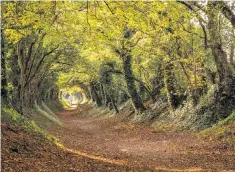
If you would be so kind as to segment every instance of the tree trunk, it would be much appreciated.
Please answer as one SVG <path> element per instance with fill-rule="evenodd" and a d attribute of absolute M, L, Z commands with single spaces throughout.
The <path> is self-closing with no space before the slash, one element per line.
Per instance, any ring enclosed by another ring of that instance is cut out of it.
<path fill-rule="evenodd" d="M 140 97 L 137 91 L 135 84 L 134 76 L 133 74 L 131 60 L 131 55 L 127 54 L 122 57 L 123 62 L 123 66 L 125 79 L 127 86 L 128 92 L 130 96 L 134 106 L 136 110 L 140 111 L 141 112 L 145 110 L 146 110 L 145 106 L 144 106 Z"/>
<path fill-rule="evenodd" d="M 100 83 L 100 91 L 102 100 L 102 104 L 105 104 L 106 100 L 106 94 L 104 89 L 104 85 Z"/>
<path fill-rule="evenodd" d="M 111 94 L 111 97 L 110 95 L 112 106 L 114 109 L 116 113 L 119 113 L 119 111 L 114 100 L 114 98 Z"/>
<path fill-rule="evenodd" d="M 97 92 L 96 87 L 94 82 L 91 82 L 90 85 L 90 89 L 92 100 L 95 101 L 98 107 L 101 106 L 102 106 L 102 102 Z"/>
<path fill-rule="evenodd" d="M 11 58 L 10 62 L 11 72 L 12 70 L 11 77 L 11 81 L 13 86 L 12 101 L 11 100 L 12 105 L 16 110 L 17 112 L 21 113 L 22 111 L 22 109 L 20 107 L 20 88 L 21 86 L 19 82 L 20 75 L 20 71 L 18 61 L 18 57 L 15 51 L 14 52 Z"/>
<path fill-rule="evenodd" d="M 235 69 L 234 59 L 234 55 L 235 43 L 235 36 L 233 28 L 232 31 L 231 41 L 230 52 L 230 63 L 233 69 Z"/>
<path fill-rule="evenodd" d="M 25 68 L 25 61 L 24 56 L 25 54 L 23 48 L 22 42 L 19 42 L 17 45 L 16 52 L 17 52 L 19 67 L 20 71 L 19 80 L 20 88 L 19 92 L 20 90 L 19 96 L 20 94 L 19 104 L 20 112 L 23 113 L 24 100 L 25 88 L 25 78 L 26 80 L 25 71 L 26 71 Z"/>
<path fill-rule="evenodd" d="M 109 107 L 108 106 L 111 101 L 111 98 L 109 94 L 108 95 L 108 91 L 107 88 L 108 90 L 107 86 L 105 91 L 104 89 L 105 98 L 104 96 L 105 100 L 104 98 L 104 101 L 105 106 Z"/>
<path fill-rule="evenodd" d="M 24 101 L 24 95 L 26 90 L 25 90 L 24 86 L 25 82 L 24 83 L 25 79 L 24 74 L 22 69 L 21 68 L 20 81 L 20 86 L 21 84 L 20 89 L 20 103 L 19 101 L 20 105 L 20 109 L 21 113 L 23 113 Z"/>
<path fill-rule="evenodd" d="M 206 77 L 210 84 L 214 85 L 215 83 L 215 73 L 213 72 L 208 68 L 204 65 L 205 61 L 205 59 L 203 64 L 202 62 L 202 66 L 205 71 Z M 203 25 L 201 19 L 199 19 L 199 22 L 203 32 L 204 36 L 204 48 L 206 52 L 209 47 L 208 44 L 208 36 L 206 28 L 204 24 Z"/>
<path fill-rule="evenodd" d="M 145 89 L 145 88 L 141 82 L 140 81 L 138 85 L 139 87 L 139 94 L 144 100 L 145 97 L 145 92 L 146 94 Z"/>
<path fill-rule="evenodd" d="M 152 89 L 151 93 L 153 98 L 154 98 L 154 100 L 156 95 L 160 95 L 161 90 L 164 86 L 164 79 L 162 65 L 160 62 L 157 66 L 157 71 L 156 75 L 153 80 L 152 83 Z"/>
<path fill-rule="evenodd" d="M 5 45 L 6 43 L 4 39 L 3 31 L 1 29 L 1 100 L 2 104 L 7 104 L 8 100 L 8 94 L 7 85 L 7 81 L 6 64 L 6 50 Z"/>
<path fill-rule="evenodd" d="M 235 15 L 232 9 L 230 9 L 230 7 L 225 3 L 227 2 L 222 1 L 218 1 L 217 3 L 216 1 L 216 6 L 217 4 L 218 8 L 220 8 L 222 13 L 230 22 L 234 29 L 235 29 Z"/>
<path fill-rule="evenodd" d="M 91 94 L 90 96 L 89 89 L 87 88 L 88 87 L 84 85 L 84 87 L 82 87 L 82 88 L 87 99 L 90 100 L 91 98 Z"/>
<path fill-rule="evenodd" d="M 173 110 L 176 108 L 177 104 L 177 98 L 175 94 L 174 81 L 173 70 L 172 72 L 173 68 L 173 64 L 169 62 L 166 62 L 165 66 L 165 70 L 164 73 L 165 71 L 164 79 L 165 87 L 167 91 L 167 95 L 169 107 L 170 107 L 172 111 Z"/>
<path fill-rule="evenodd" d="M 212 52 L 217 69 L 217 71 L 219 79 L 219 86 L 222 92 L 227 95 L 231 95 L 233 94 L 233 90 L 232 86 L 233 80 L 232 73 L 231 69 L 227 60 L 227 55 L 226 53 L 223 49 L 222 44 L 220 40 L 220 34 L 218 26 L 218 17 L 220 9 L 216 2 L 212 1 L 208 1 L 208 29 L 210 36 L 210 44 Z"/>
<path fill-rule="evenodd" d="M 91 98 L 91 95 L 87 86 L 88 85 L 86 85 L 80 81 L 76 80 L 77 81 L 73 81 L 77 84 L 78 84 L 79 87 L 83 90 L 85 95 L 88 100 L 92 99 Z"/>

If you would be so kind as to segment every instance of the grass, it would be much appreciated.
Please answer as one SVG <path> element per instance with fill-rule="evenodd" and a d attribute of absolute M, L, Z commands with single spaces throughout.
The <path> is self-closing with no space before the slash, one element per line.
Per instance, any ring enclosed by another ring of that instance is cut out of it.
<path fill-rule="evenodd" d="M 1 109 L 1 119 L 2 123 L 6 123 L 10 125 L 16 126 L 21 128 L 25 133 L 38 135 L 44 138 L 45 138 L 45 140 L 53 143 L 60 147 L 63 147 L 55 137 L 46 133 L 44 129 L 43 130 L 44 125 L 40 126 L 40 123 L 48 123 L 48 119 L 47 119 L 33 110 L 32 109 L 28 111 L 26 115 L 19 114 L 18 112 L 11 107 L 5 106 L 4 105 Z M 37 117 L 36 120 L 42 120 L 43 118 L 43 121 L 39 121 L 39 125 L 38 126 L 38 122 L 34 122 L 36 121 L 31 118 L 35 118 L 33 117 Z M 29 117 L 29 113 L 31 114 L 30 118 L 27 117 Z"/>
<path fill-rule="evenodd" d="M 62 123 L 61 123 L 59 118 L 45 105 L 47 107 L 43 109 L 38 105 L 36 103 L 35 106 L 38 112 L 42 115 L 43 115 L 53 122 L 59 125 L 62 125 Z"/>
<path fill-rule="evenodd" d="M 34 120 L 30 120 L 22 115 L 20 114 L 12 108 L 10 107 L 2 107 L 1 112 L 1 118 L 2 122 L 5 122 L 14 125 L 21 126 L 25 132 L 33 133 L 37 134 L 44 135 L 44 130 L 37 125 Z"/>

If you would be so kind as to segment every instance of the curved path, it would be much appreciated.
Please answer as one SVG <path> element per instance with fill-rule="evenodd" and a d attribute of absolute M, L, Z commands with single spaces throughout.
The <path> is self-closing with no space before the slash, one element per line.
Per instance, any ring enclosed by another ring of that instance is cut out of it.
<path fill-rule="evenodd" d="M 99 117 L 93 117 L 85 115 L 92 109 L 91 105 L 80 105 L 80 112 L 71 108 L 63 111 L 57 114 L 61 119 L 63 125 L 62 127 L 54 126 L 48 128 L 48 132 L 56 136 L 64 146 L 66 150 L 78 155 L 97 160 L 97 162 L 103 162 L 118 165 L 115 171 L 119 171 L 118 166 L 124 166 L 133 167 L 133 171 L 235 171 L 235 152 L 227 149 L 226 147 L 218 146 L 213 142 L 206 141 L 199 137 L 195 133 L 189 132 L 172 132 L 168 133 L 164 132 L 155 132 L 149 127 L 133 125 L 133 124 L 121 121 L 118 116 L 106 119 Z M 119 169 L 123 172 L 123 167 Z"/>

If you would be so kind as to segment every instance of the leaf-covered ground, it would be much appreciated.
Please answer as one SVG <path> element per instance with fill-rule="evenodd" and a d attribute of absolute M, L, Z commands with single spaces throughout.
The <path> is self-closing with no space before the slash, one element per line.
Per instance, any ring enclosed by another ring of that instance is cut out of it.
<path fill-rule="evenodd" d="M 49 128 L 48 131 L 52 134 L 56 135 L 60 140 L 66 149 L 74 153 L 95 159 L 101 162 L 108 162 L 111 164 L 120 164 L 134 167 L 138 169 L 137 171 L 146 171 L 145 168 L 149 168 L 155 171 L 212 171 L 235 170 L 235 151 L 225 146 L 219 142 L 206 140 L 197 135 L 197 133 L 187 132 L 173 132 L 155 131 L 148 127 L 141 125 L 135 125 L 124 121 L 117 115 L 111 118 L 92 117 L 86 116 L 92 108 L 90 105 L 81 105 L 80 113 L 71 109 L 58 114 L 63 123 L 63 128 L 54 126 Z"/>
<path fill-rule="evenodd" d="M 75 154 L 58 147 L 52 143 L 48 142 L 44 138 L 37 135 L 24 132 L 20 126 L 10 125 L 6 123 L 2 123 L 2 148 L 1 153 L 2 157 L 1 161 L 1 172 L 40 172 L 38 171 L 46 172 L 66 172 L 81 171 L 85 172 L 92 171 L 98 171 L 102 172 L 111 171 L 136 171 L 133 167 L 119 165 L 117 164 L 100 161 L 93 158 L 88 157 Z M 144 170 L 147 171 L 147 169 Z"/>
<path fill-rule="evenodd" d="M 64 146 L 64 148 L 58 147 L 54 144 L 35 134 L 26 133 L 21 127 L 3 122 L 2 125 L 2 171 L 45 171 L 62 172 L 73 171 L 94 172 L 98 171 L 102 172 L 109 171 L 111 172 L 116 171 L 134 171 L 138 172 L 143 171 L 235 171 L 235 152 L 217 141 L 210 141 L 200 138 L 196 133 L 188 132 L 172 132 L 156 131 L 146 126 L 135 125 L 121 120 L 120 116 L 116 116 L 111 118 L 101 118 L 101 116 L 93 117 L 85 115 L 93 108 L 89 105 L 81 105 L 80 113 L 76 110 L 68 109 L 57 114 L 63 123 L 62 127 L 54 125 L 48 128 L 48 132 L 56 136 Z"/>

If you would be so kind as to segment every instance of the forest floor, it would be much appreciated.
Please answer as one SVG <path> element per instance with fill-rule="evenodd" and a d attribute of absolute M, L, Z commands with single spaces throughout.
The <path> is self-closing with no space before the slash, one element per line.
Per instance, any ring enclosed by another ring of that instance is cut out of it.
<path fill-rule="evenodd" d="M 82 114 L 72 108 L 69 108 L 57 114 L 60 118 L 64 126 L 52 126 L 48 128 L 48 132 L 53 135 L 55 135 L 64 146 L 63 150 L 81 158 L 89 159 L 89 164 L 92 168 L 88 170 L 84 170 L 74 167 L 74 171 L 235 171 L 235 151 L 223 145 L 218 141 L 206 140 L 196 133 L 191 131 L 169 132 L 157 131 L 147 126 L 139 125 L 124 121 L 119 118 L 119 115 L 109 118 L 103 118 L 100 116 L 93 117 L 85 115 L 92 109 L 91 105 L 86 104 L 81 106 L 82 110 Z M 73 158 L 70 163 L 74 165 Z M 87 166 L 87 163 L 83 165 Z"/>

